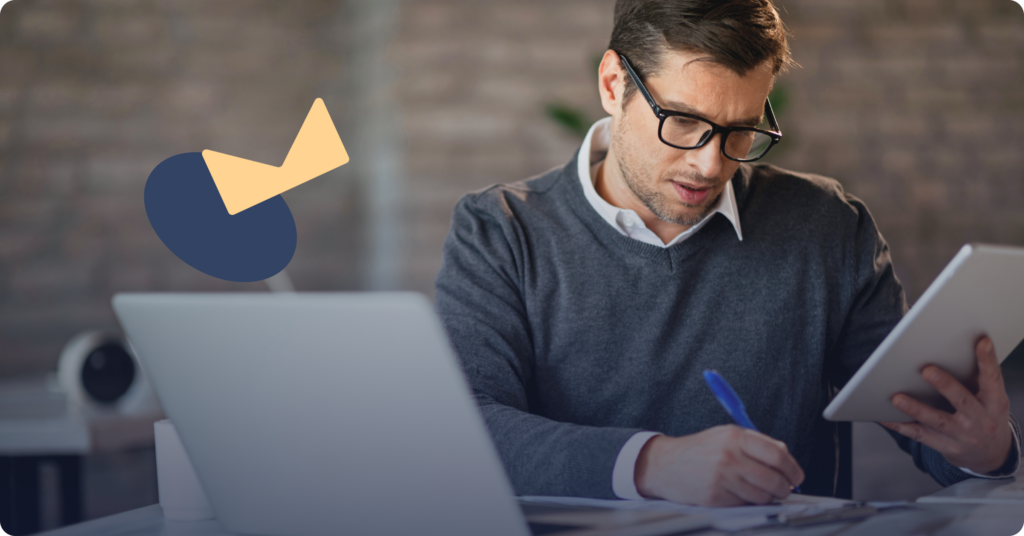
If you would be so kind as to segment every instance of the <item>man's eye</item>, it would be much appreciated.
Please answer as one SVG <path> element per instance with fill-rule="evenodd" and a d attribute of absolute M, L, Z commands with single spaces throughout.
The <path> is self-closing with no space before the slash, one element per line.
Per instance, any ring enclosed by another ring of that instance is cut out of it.
<path fill-rule="evenodd" d="M 689 118 L 681 117 L 675 116 L 677 117 L 673 117 L 673 122 L 678 126 L 690 126 L 694 125 L 699 122 Z"/>

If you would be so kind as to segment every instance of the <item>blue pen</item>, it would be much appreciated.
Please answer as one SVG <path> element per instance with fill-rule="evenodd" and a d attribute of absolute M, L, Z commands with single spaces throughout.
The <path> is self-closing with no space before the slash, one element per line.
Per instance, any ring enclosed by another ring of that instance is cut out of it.
<path fill-rule="evenodd" d="M 705 370 L 703 373 L 704 379 L 716 398 L 733 420 L 741 427 L 756 431 L 758 430 L 747 414 L 743 402 L 725 379 L 714 370 Z M 792 490 L 796 493 L 801 493 L 799 486 L 795 486 Z"/>

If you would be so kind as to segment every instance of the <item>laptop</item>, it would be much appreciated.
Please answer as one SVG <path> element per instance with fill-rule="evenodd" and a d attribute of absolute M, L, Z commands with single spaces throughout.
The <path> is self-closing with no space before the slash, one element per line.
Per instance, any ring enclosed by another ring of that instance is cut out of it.
<path fill-rule="evenodd" d="M 370 535 L 527 536 L 531 534 L 634 536 L 676 533 L 708 526 L 711 522 L 702 516 L 639 516 L 625 523 L 623 515 L 565 506 L 518 503 L 442 326 L 426 297 L 415 293 L 195 293 L 127 293 L 113 297 L 114 310 L 165 410 L 178 432 L 220 523 L 230 532 L 273 536 Z"/>

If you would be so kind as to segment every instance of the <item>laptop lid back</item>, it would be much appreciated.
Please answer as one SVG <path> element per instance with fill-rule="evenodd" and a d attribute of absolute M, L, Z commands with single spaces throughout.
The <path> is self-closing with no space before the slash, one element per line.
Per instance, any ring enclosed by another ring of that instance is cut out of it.
<path fill-rule="evenodd" d="M 510 485 L 440 323 L 425 297 L 414 293 L 221 294 L 116 294 L 113 307 L 168 415 L 176 427 L 220 522 L 233 533 L 306 536 L 346 534 L 494 535 L 523 536 L 529 534 Z"/>

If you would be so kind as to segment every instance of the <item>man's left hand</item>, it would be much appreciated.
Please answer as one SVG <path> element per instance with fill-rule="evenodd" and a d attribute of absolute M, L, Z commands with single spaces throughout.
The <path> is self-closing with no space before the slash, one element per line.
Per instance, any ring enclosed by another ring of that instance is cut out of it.
<path fill-rule="evenodd" d="M 978 389 L 976 395 L 951 375 L 937 366 L 929 365 L 922 370 L 922 377 L 933 386 L 952 404 L 957 412 L 951 414 L 928 406 L 903 393 L 894 396 L 891 401 L 895 407 L 915 420 L 916 423 L 881 422 L 884 426 L 936 450 L 955 466 L 968 469 L 979 474 L 987 474 L 1000 468 L 1006 463 L 1012 447 L 1013 438 L 1009 422 L 1009 403 L 1000 366 L 991 340 L 984 336 L 975 346 L 979 366 Z"/>

